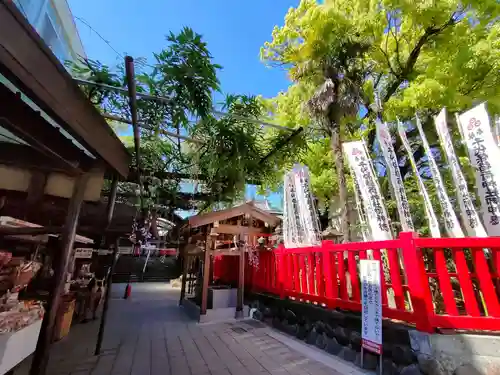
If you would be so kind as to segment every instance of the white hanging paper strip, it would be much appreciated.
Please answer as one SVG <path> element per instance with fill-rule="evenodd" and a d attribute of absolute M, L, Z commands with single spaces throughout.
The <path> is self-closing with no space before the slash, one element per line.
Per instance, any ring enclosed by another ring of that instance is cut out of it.
<path fill-rule="evenodd" d="M 441 237 L 438 221 L 429 196 L 426 188 L 422 180 L 415 162 L 410 144 L 406 136 L 406 133 L 402 123 L 398 121 L 398 132 L 408 156 L 410 164 L 415 175 L 417 180 L 417 185 L 424 202 L 424 208 L 426 216 L 428 221 L 430 233 L 433 238 L 437 238 Z"/>
<path fill-rule="evenodd" d="M 439 114 L 434 119 L 438 136 L 443 150 L 446 155 L 452 174 L 453 181 L 456 187 L 456 191 L 461 213 L 462 221 L 466 229 L 467 235 L 474 237 L 486 237 L 487 235 L 468 191 L 467 183 L 461 170 L 461 168 L 453 146 L 452 140 L 447 126 L 446 109 L 443 108 Z"/>
<path fill-rule="evenodd" d="M 395 196 L 396 200 L 396 203 L 403 231 L 414 231 L 414 227 L 411 216 L 409 204 L 405 190 L 403 180 L 400 171 L 397 157 L 392 142 L 392 138 L 386 124 L 377 119 L 376 122 L 376 130 L 377 138 L 383 154 L 386 164 L 388 168 L 388 172 Z"/>
<path fill-rule="evenodd" d="M 375 175 L 371 166 L 371 160 L 368 156 L 363 141 L 356 141 L 343 144 L 344 153 L 346 154 L 348 162 L 353 171 L 353 176 L 358 184 L 360 193 L 361 199 L 365 208 L 366 215 L 371 234 L 372 240 L 388 240 L 392 238 L 389 222 L 384 203 Z"/>
<path fill-rule="evenodd" d="M 417 128 L 419 132 L 421 139 L 428 161 L 428 163 L 433 181 L 436 188 L 438 199 L 440 204 L 446 230 L 449 237 L 465 237 L 447 193 L 438 168 L 422 127 L 420 120 L 417 115 L 416 120 Z"/>
<path fill-rule="evenodd" d="M 475 168 L 476 181 L 476 185 L 481 202 L 481 210 L 485 229 L 488 235 L 493 236 L 500 236 L 500 203 L 499 198 L 500 178 L 500 168 L 492 166 L 500 161 L 500 150 L 492 134 L 488 115 L 484 102 L 459 116 L 459 123 L 468 151 L 471 164 Z"/>
<path fill-rule="evenodd" d="M 285 187 L 284 198 L 284 221 L 283 234 L 285 247 L 290 248 L 294 247 L 315 246 L 321 244 L 321 238 L 319 222 L 314 198 L 311 194 L 309 172 L 307 166 L 295 165 L 291 171 L 285 175 L 284 182 Z"/>

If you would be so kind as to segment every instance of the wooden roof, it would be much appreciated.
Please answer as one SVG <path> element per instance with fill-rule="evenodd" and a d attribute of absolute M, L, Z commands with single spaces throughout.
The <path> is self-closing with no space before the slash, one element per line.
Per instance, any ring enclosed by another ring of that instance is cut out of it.
<path fill-rule="evenodd" d="M 192 227 L 197 227 L 202 226 L 216 222 L 243 215 L 248 214 L 254 218 L 268 223 L 273 226 L 274 226 L 280 223 L 280 218 L 277 216 L 260 209 L 253 205 L 253 202 L 249 202 L 244 204 L 224 210 L 212 212 L 194 216 L 189 218 L 189 225 Z"/>
<path fill-rule="evenodd" d="M 128 173 L 130 156 L 124 146 L 97 110 L 88 100 L 61 63 L 57 59 L 33 28 L 23 16 L 12 1 L 1 1 L 0 6 L 0 73 L 4 76 L 20 90 L 72 137 L 98 159 L 102 160 L 114 171 L 125 178 Z M 15 125 L 20 128 L 33 126 L 33 121 L 40 121 L 34 117 L 32 121 L 17 121 Z M 51 125 L 43 127 L 50 131 Z"/>

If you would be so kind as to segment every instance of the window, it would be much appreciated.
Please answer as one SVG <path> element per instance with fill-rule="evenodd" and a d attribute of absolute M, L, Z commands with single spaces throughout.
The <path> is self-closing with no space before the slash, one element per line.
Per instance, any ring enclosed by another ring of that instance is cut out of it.
<path fill-rule="evenodd" d="M 62 62 L 68 59 L 68 49 L 64 39 L 61 38 L 56 31 L 56 27 L 54 27 L 54 24 L 48 14 L 46 14 L 40 31 L 40 35 L 47 45 L 52 51 L 57 58 Z"/>

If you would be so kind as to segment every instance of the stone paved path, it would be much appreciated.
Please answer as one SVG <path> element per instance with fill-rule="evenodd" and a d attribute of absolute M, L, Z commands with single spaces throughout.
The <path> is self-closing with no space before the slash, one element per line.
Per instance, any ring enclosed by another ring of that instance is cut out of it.
<path fill-rule="evenodd" d="M 53 346 L 48 372 L 51 375 L 235 375 L 308 375 L 341 375 L 325 365 L 308 358 L 291 349 L 267 334 L 272 329 L 254 321 L 223 323 L 200 325 L 190 320 L 177 305 L 179 291 L 165 284 L 157 283 L 133 284 L 132 297 L 129 301 L 120 298 L 123 286 L 114 285 L 113 297 L 108 316 L 108 324 L 103 345 L 103 353 L 98 357 L 92 356 L 97 335 L 98 322 L 94 322 L 73 327 L 70 335 Z M 15 375 L 26 375 L 29 364 L 27 360 L 15 373 Z"/>

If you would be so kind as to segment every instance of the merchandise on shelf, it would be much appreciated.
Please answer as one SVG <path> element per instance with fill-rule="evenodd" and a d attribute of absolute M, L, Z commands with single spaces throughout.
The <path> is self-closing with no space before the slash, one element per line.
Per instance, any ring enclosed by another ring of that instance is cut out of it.
<path fill-rule="evenodd" d="M 4 251 L 0 251 L 0 334 L 15 332 L 34 323 L 42 318 L 44 313 L 44 309 L 39 301 L 18 301 L 18 292 L 26 287 L 40 269 L 42 264 L 32 261 L 25 261 L 24 258 L 14 257 L 9 253 Z"/>

